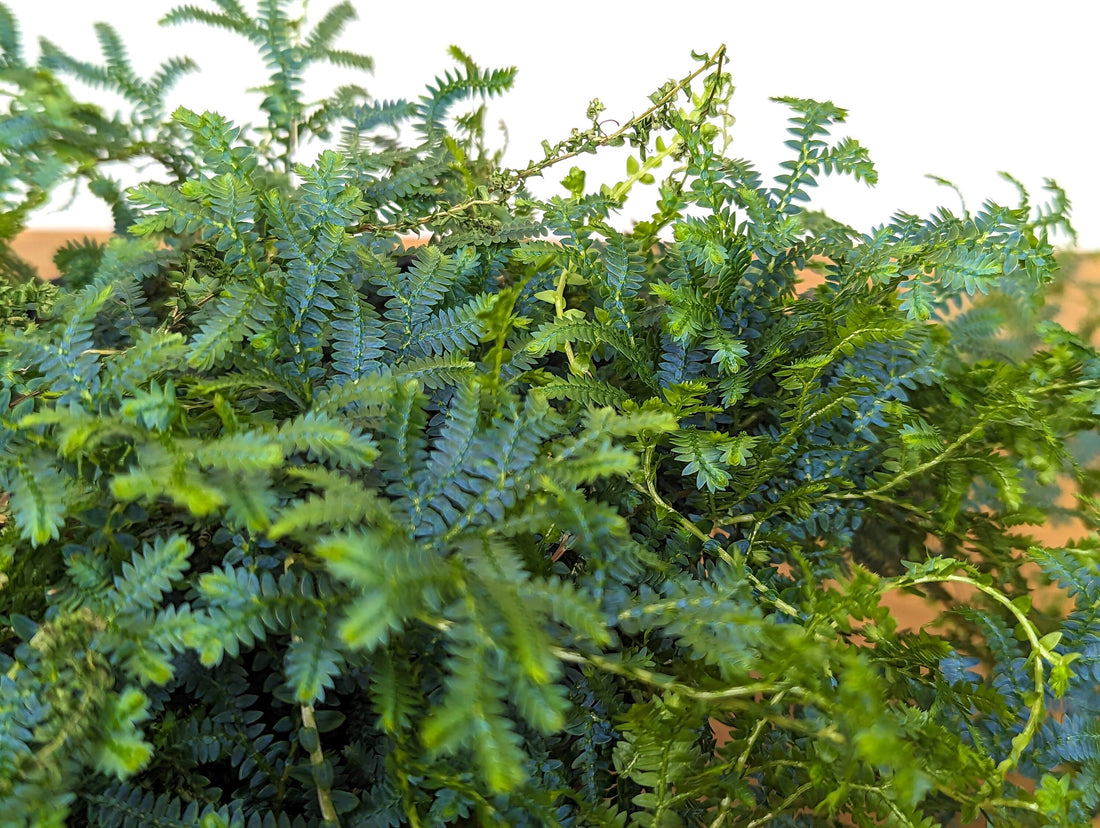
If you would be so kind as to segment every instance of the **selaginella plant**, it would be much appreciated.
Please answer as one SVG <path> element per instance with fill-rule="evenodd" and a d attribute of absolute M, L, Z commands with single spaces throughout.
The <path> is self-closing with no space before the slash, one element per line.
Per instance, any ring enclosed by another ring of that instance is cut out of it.
<path fill-rule="evenodd" d="M 235 0 L 172 10 L 165 23 L 212 23 L 254 42 L 271 72 L 258 128 L 167 105 L 170 86 L 192 63 L 172 58 L 149 80 L 136 75 L 113 28 L 97 26 L 104 63 L 86 62 L 43 40 L 40 60 L 26 63 L 13 15 L 0 6 L 1 81 L 8 111 L 0 127 L 0 264 L 0 493 L 0 824 L 46 826 L 782 826 L 1087 825 L 1100 804 L 1100 586 L 1094 533 L 1068 548 L 1043 548 L 1027 532 L 1050 517 L 1039 495 L 1065 474 L 1080 484 L 1074 515 L 1096 525 L 1095 475 L 1071 451 L 1100 414 L 1100 357 L 1085 341 L 1038 314 L 1055 265 L 1047 230 L 1067 222 L 1068 202 L 1053 183 L 1051 202 L 922 217 L 901 213 L 863 233 L 806 208 L 816 177 L 837 172 L 874 184 L 876 171 L 857 141 L 828 137 L 846 113 L 832 104 L 790 97 L 789 159 L 773 181 L 728 151 L 732 86 L 721 47 L 654 93 L 645 112 L 617 125 L 593 101 L 587 122 L 523 169 L 506 169 L 486 143 L 483 98 L 507 90 L 514 71 L 483 71 L 465 53 L 416 100 L 377 101 L 350 85 L 318 104 L 305 102 L 302 73 L 315 61 L 368 69 L 369 59 L 332 45 L 354 10 L 345 1 L 309 29 L 279 0 L 262 0 L 254 17 Z M 58 253 L 59 283 L 43 284 L 7 245 L 30 213 L 63 185 L 84 183 L 113 208 L 117 234 L 107 245 L 76 241 Z M 953 584 L 968 590 L 930 631 L 900 630 L 883 597 L 903 590 L 942 599 Z M 625 179 L 594 188 L 569 159 L 618 147 L 627 154 Z M 69 90 L 65 75 L 120 91 L 134 111 L 110 117 Z M 653 218 L 624 230 L 618 212 L 638 183 L 660 192 Z M 535 198 L 528 179 L 562 174 L 561 196 Z M 121 163 L 145 170 L 148 181 L 126 190 L 110 174 Z M 296 163 L 310 137 L 339 141 L 307 164 Z M 1046 581 L 1069 600 L 1032 604 L 1032 590 Z"/>

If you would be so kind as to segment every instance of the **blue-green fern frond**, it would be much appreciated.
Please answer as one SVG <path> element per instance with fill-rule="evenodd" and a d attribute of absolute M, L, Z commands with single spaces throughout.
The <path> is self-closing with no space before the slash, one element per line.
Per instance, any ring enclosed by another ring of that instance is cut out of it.
<path fill-rule="evenodd" d="M 410 346 L 416 326 L 426 323 L 435 307 L 442 303 L 449 288 L 457 281 L 464 280 L 477 264 L 477 255 L 472 248 L 465 248 L 446 257 L 433 245 L 419 249 L 417 257 L 405 274 L 380 274 L 372 279 L 380 288 L 380 294 L 388 297 L 384 314 L 388 321 L 387 332 L 396 352 L 402 353 Z"/>
<path fill-rule="evenodd" d="M 689 427 L 672 434 L 671 441 L 677 459 L 685 463 L 683 475 L 696 474 L 696 485 L 712 491 L 724 490 L 731 480 L 731 466 L 745 466 L 753 456 L 752 447 L 758 441 L 748 434 L 740 434 L 732 437 L 717 431 L 702 432 Z"/>
<path fill-rule="evenodd" d="M 477 365 L 462 353 L 431 357 L 415 358 L 407 358 L 394 365 L 393 373 L 398 378 L 415 380 L 429 390 L 436 390 L 457 385 L 476 373 Z"/>
<path fill-rule="evenodd" d="M 179 192 L 178 188 L 157 184 L 141 184 L 129 190 L 131 204 L 146 211 L 130 227 L 130 232 L 135 235 L 142 236 L 165 232 L 169 230 L 175 234 L 188 235 L 197 231 L 202 224 L 203 218 L 198 205 L 193 201 Z"/>
<path fill-rule="evenodd" d="M 502 93 L 511 87 L 516 73 L 515 68 L 488 70 L 483 70 L 467 60 L 463 62 L 462 70 L 448 71 L 441 77 L 436 78 L 434 84 L 428 86 L 426 94 L 421 96 L 416 127 L 430 138 L 443 128 L 443 120 L 451 107 L 459 100 L 477 95 L 488 97 Z"/>
<path fill-rule="evenodd" d="M 21 67 L 25 64 L 22 50 L 22 40 L 17 20 L 6 5 L 0 3 L 0 56 L 2 60 L 0 64 L 0 69 Z"/>
<path fill-rule="evenodd" d="M 408 340 L 408 350 L 426 355 L 439 355 L 460 353 L 477 344 L 485 333 L 484 315 L 490 307 L 494 297 L 486 293 L 475 296 L 459 306 L 439 310 L 429 318 L 414 325 Z"/>
<path fill-rule="evenodd" d="M 831 159 L 826 169 L 852 173 L 873 183 L 875 174 L 865 151 L 853 139 L 845 139 L 837 149 L 830 151 L 822 136 L 828 135 L 828 127 L 836 123 L 841 123 L 847 118 L 847 112 L 831 103 L 790 97 L 776 97 L 771 100 L 788 105 L 797 113 L 788 120 L 793 125 L 788 131 L 797 137 L 785 142 L 786 146 L 798 152 L 798 158 L 780 163 L 787 172 L 776 178 L 783 190 L 775 192 L 779 209 L 786 213 L 798 212 L 802 209 L 792 203 L 809 201 L 808 189 L 816 186 L 816 176 L 827 158 Z"/>
<path fill-rule="evenodd" d="M 628 251 L 624 237 L 620 234 L 614 232 L 608 240 L 604 259 L 605 267 L 603 285 L 606 291 L 610 310 L 616 318 L 616 323 L 627 331 L 632 340 L 633 337 L 630 308 L 630 300 L 637 295 L 644 281 L 645 273 L 639 257 Z"/>
<path fill-rule="evenodd" d="M 355 381 L 378 369 L 385 343 L 382 334 L 382 321 L 374 307 L 346 281 L 340 281 L 336 286 L 338 300 L 330 321 L 332 344 L 332 369 L 340 378 L 340 382 Z"/>
<path fill-rule="evenodd" d="M 269 299 L 258 291 L 244 286 L 240 286 L 223 293 L 221 301 L 212 304 L 200 323 L 200 332 L 189 342 L 188 364 L 198 368 L 208 368 L 225 358 L 226 354 L 248 337 L 264 329 L 271 319 L 273 305 Z"/>
<path fill-rule="evenodd" d="M 504 701 L 508 692 L 499 677 L 506 674 L 505 652 L 482 634 L 475 620 L 471 620 L 456 628 L 451 635 L 452 649 L 446 662 L 448 672 L 442 701 L 421 726 L 421 737 L 430 751 L 437 755 L 452 755 L 463 749 L 471 751 L 491 791 L 501 793 L 511 790 L 523 781 L 524 752 L 513 722 L 507 715 Z M 494 664 L 489 682 L 476 664 Z"/>
<path fill-rule="evenodd" d="M 46 39 L 42 40 L 42 62 L 44 66 L 73 74 L 85 83 L 119 93 L 137 107 L 142 120 L 158 119 L 165 110 L 165 95 L 180 77 L 199 68 L 190 58 L 172 57 L 163 63 L 148 81 L 137 76 L 131 63 L 125 46 L 116 29 L 108 23 L 96 22 L 94 28 L 105 63 L 98 65 L 76 59 Z"/>
<path fill-rule="evenodd" d="M 151 825 L 160 828 L 183 828 L 200 824 L 223 825 L 244 824 L 244 818 L 239 808 L 185 800 L 165 793 L 158 795 L 142 787 L 123 782 L 117 782 L 102 791 L 88 796 L 89 805 L 87 813 L 93 824 L 113 828 L 140 828 L 144 825 Z"/>
<path fill-rule="evenodd" d="M 243 7 L 234 0 L 214 0 L 215 3 L 223 9 L 222 13 L 215 13 L 190 4 L 184 4 L 174 8 L 161 18 L 160 25 L 170 25 L 186 22 L 199 22 L 240 34 L 249 35 L 252 23 Z"/>
<path fill-rule="evenodd" d="M 399 99 L 393 100 L 372 101 L 355 106 L 346 113 L 347 120 L 351 121 L 351 126 L 345 128 L 344 146 L 348 146 L 348 137 L 371 131 L 381 126 L 396 127 L 416 114 L 417 109 L 416 104 Z"/>
<path fill-rule="evenodd" d="M 337 472 L 320 467 L 302 467 L 288 470 L 292 477 L 303 481 L 319 491 L 304 498 L 291 500 L 280 508 L 276 519 L 265 531 L 270 538 L 279 538 L 289 534 L 307 539 L 310 531 L 326 526 L 341 530 L 365 526 L 378 527 L 392 525 L 393 521 L 389 505 L 377 492 Z"/>
<path fill-rule="evenodd" d="M 389 482 L 386 491 L 400 504 L 415 504 L 420 481 L 419 472 L 427 459 L 426 418 L 423 406 L 424 398 L 415 380 L 406 380 L 395 385 L 386 416 L 386 437 L 383 443 L 384 474 Z M 417 519 L 415 511 L 408 516 L 413 526 Z M 409 506 L 402 506 L 407 513 Z"/>
<path fill-rule="evenodd" d="M 480 409 L 480 392 L 477 383 L 469 382 L 459 385 L 446 413 L 446 418 L 431 446 L 425 467 L 421 475 L 414 502 L 418 515 L 414 533 L 442 535 L 458 516 L 457 508 L 445 493 L 454 490 L 465 473 L 471 457 L 481 436 Z"/>
<path fill-rule="evenodd" d="M 147 609 L 155 607 L 189 567 L 193 548 L 187 540 L 177 535 L 173 535 L 167 538 L 157 537 L 152 545 L 146 543 L 141 553 L 135 553 L 129 562 L 123 564 L 119 575 L 115 577 L 113 586 L 114 594 L 106 600 L 117 606 L 120 611 Z"/>
<path fill-rule="evenodd" d="M 277 431 L 276 439 L 290 452 L 303 453 L 310 461 L 325 461 L 335 466 L 344 466 L 350 468 L 362 468 L 371 464 L 379 455 L 377 444 L 372 437 L 346 422 L 317 411 L 309 411 L 287 422 Z"/>
<path fill-rule="evenodd" d="M 322 575 L 316 580 L 307 572 L 302 578 L 284 578 L 280 586 L 295 597 L 289 611 L 292 636 L 284 658 L 284 670 L 295 699 L 300 704 L 313 704 L 324 700 L 326 690 L 334 689 L 334 677 L 338 676 L 344 667 L 343 647 L 333 609 L 322 605 L 317 596 L 318 591 L 327 595 L 333 591 L 329 578 Z"/>
<path fill-rule="evenodd" d="M 549 400 L 564 399 L 578 402 L 586 406 L 608 406 L 619 407 L 630 398 L 629 394 L 620 388 L 592 377 L 582 376 L 570 376 L 562 378 L 555 378 L 545 382 L 540 382 L 538 387 Z"/>
<path fill-rule="evenodd" d="M 16 458 L 0 467 L 0 477 L 4 482 L 3 488 L 11 494 L 10 507 L 20 536 L 34 546 L 39 546 L 57 538 L 69 512 L 73 494 L 73 481 L 57 468 L 56 459 L 42 454 L 37 454 L 27 459 Z"/>

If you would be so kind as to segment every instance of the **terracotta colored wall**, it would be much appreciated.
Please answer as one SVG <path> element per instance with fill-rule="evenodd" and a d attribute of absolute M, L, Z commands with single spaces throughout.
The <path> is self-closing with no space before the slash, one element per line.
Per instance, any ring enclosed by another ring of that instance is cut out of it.
<path fill-rule="evenodd" d="M 39 274 L 46 278 L 55 278 L 58 274 L 52 260 L 54 253 L 67 242 L 71 240 L 79 240 L 84 237 L 103 242 L 113 234 L 106 230 L 33 230 L 24 232 L 13 242 L 12 247 L 15 253 L 38 268 Z"/>

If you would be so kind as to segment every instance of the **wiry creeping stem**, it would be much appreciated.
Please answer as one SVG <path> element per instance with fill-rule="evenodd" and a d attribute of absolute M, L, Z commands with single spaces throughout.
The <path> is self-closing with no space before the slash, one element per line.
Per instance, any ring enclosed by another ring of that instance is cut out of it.
<path fill-rule="evenodd" d="M 597 126 L 583 133 L 579 133 L 549 149 L 544 159 L 531 162 L 521 170 L 502 170 L 493 181 L 495 192 L 492 197 L 474 196 L 426 215 L 381 225 L 365 222 L 353 228 L 351 232 L 390 233 L 410 233 L 449 217 L 459 215 L 476 206 L 504 206 L 528 178 L 541 175 L 545 170 L 562 162 L 586 153 L 592 153 L 605 146 L 617 146 L 641 126 L 649 124 L 657 117 L 687 89 L 693 81 L 714 67 L 716 75 L 720 77 L 726 51 L 724 43 L 693 72 L 676 83 L 663 86 L 656 101 L 642 113 L 631 118 L 612 132 L 606 133 Z M 708 82 L 708 96 L 698 110 L 700 118 L 708 116 L 721 81 L 716 79 Z M 673 154 L 680 146 L 674 142 L 661 156 Z M 622 198 L 625 194 L 625 190 L 616 190 L 613 197 Z"/>
<path fill-rule="evenodd" d="M 1060 633 L 1042 637 L 1035 624 L 1020 607 L 1002 592 L 978 577 L 957 574 L 948 571 L 956 562 L 934 559 L 885 584 L 885 589 L 903 589 L 929 583 L 955 583 L 965 585 L 988 596 L 1012 615 L 1025 636 L 1033 654 L 1028 660 L 1031 666 L 1034 688 L 1026 722 L 1021 732 L 1012 739 L 1010 753 L 996 765 L 996 778 L 999 783 L 1019 765 L 1021 758 L 1042 723 L 1046 708 L 1046 675 L 1044 663 L 1063 672 L 1077 658 L 1076 654 L 1068 657 L 1053 650 L 1061 637 Z M 992 789 L 994 783 L 990 781 L 984 788 Z M 1061 697 L 1063 690 L 1059 689 L 1056 695 Z"/>
<path fill-rule="evenodd" d="M 308 735 L 307 740 L 311 743 L 308 747 L 321 815 L 326 828 L 339 828 L 340 821 L 332 801 L 330 787 L 331 767 L 327 763 L 317 733 L 317 727 L 313 706 L 303 703 L 300 708 L 303 729 Z"/>

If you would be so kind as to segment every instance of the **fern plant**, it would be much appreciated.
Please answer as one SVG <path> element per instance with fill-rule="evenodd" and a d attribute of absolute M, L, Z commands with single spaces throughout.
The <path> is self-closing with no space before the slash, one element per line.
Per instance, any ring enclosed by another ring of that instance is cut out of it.
<path fill-rule="evenodd" d="M 1037 300 L 1056 269 L 1048 231 L 1068 223 L 1069 201 L 1052 182 L 1050 203 L 904 215 L 863 233 L 806 208 L 818 176 L 841 173 L 874 184 L 875 168 L 857 140 L 829 138 L 847 113 L 830 103 L 791 98 L 790 158 L 771 182 L 724 142 L 733 88 L 721 47 L 651 95 L 651 107 L 608 133 L 595 100 L 580 127 L 521 169 L 506 169 L 485 143 L 483 98 L 507 90 L 514 70 L 482 70 L 466 52 L 417 99 L 382 102 L 349 85 L 311 109 L 302 95 L 303 70 L 316 60 L 367 69 L 369 59 L 334 46 L 353 9 L 340 2 L 310 30 L 279 0 L 262 0 L 255 16 L 235 0 L 174 9 L 165 23 L 219 25 L 254 43 L 270 71 L 259 129 L 168 105 L 170 83 L 192 63 L 173 58 L 149 81 L 134 75 L 115 30 L 99 25 L 102 66 L 44 44 L 38 64 L 24 62 L 15 16 L 0 6 L 1 71 L 9 114 L 0 130 L 5 242 L 56 186 L 83 181 L 115 208 L 116 238 L 62 250 L 59 285 L 44 285 L 2 245 L 0 399 L 0 822 L 33 826 L 834 825 L 1087 825 L 1100 806 L 1100 585 L 1094 532 L 1065 548 L 1045 548 L 1026 533 L 1048 517 L 1032 493 L 1068 474 L 1081 484 L 1075 515 L 1096 526 L 1095 474 L 1072 448 L 1100 414 L 1100 358 L 1086 340 L 1040 317 Z M 594 187 L 572 167 L 559 197 L 537 198 L 525 187 L 581 153 L 628 146 L 624 179 Z M 886 598 L 898 590 L 941 598 L 949 585 L 970 590 L 932 630 L 899 629 Z M 66 74 L 123 92 L 134 111 L 109 117 L 67 90 Z M 616 218 L 636 183 L 659 188 L 656 212 L 627 232 Z M 160 165 L 147 181 L 124 192 L 103 170 L 119 160 Z M 307 138 L 336 134 L 339 146 L 301 162 Z M 1067 596 L 1062 606 L 1032 604 L 1040 580 Z M 806 269 L 818 270 L 822 284 L 805 291 Z"/>

